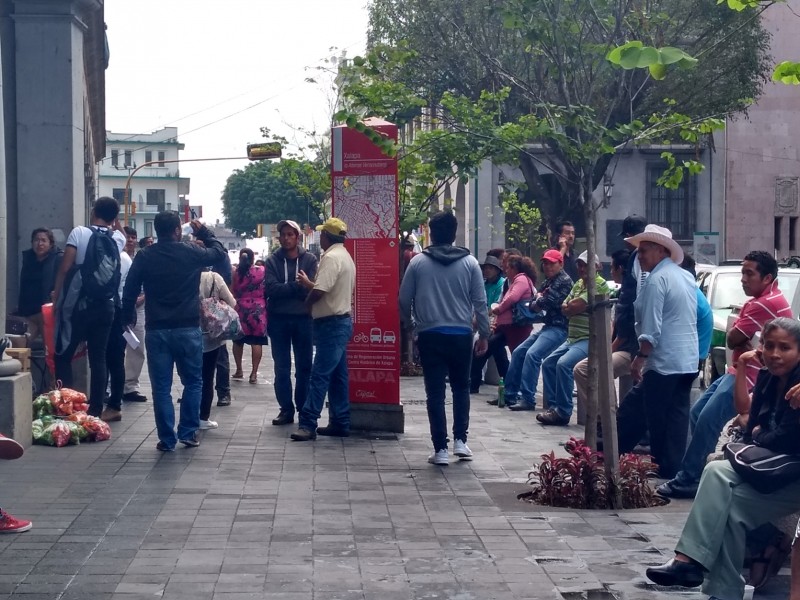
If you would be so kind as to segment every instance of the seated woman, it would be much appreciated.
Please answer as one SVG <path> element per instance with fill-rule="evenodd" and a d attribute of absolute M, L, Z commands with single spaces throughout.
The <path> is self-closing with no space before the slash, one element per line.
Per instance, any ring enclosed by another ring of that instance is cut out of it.
<path fill-rule="evenodd" d="M 694 587 L 703 584 L 703 591 L 718 600 L 738 600 L 742 598 L 745 583 L 741 573 L 745 549 L 746 532 L 797 510 L 797 500 L 800 495 L 800 481 L 795 481 L 770 494 L 759 493 L 742 479 L 727 461 L 712 461 L 704 469 L 696 498 L 676 548 L 675 557 L 662 566 L 647 569 L 646 576 L 658 585 Z M 800 409 L 792 408 L 786 399 L 787 391 L 800 382 L 800 322 L 787 318 L 777 318 L 765 325 L 761 338 L 762 348 L 744 354 L 737 363 L 737 384 L 744 378 L 746 361 L 758 354 L 766 368 L 760 372 L 753 391 L 745 440 L 777 452 L 800 454 Z M 737 410 L 742 399 L 736 395 Z"/>
<path fill-rule="evenodd" d="M 54 235 L 51 230 L 42 227 L 34 230 L 31 236 L 31 248 L 22 252 L 22 263 L 17 315 L 26 318 L 28 325 L 28 332 L 31 338 L 36 338 L 41 335 L 42 327 L 42 305 L 51 302 L 51 294 L 54 289 L 55 279 L 64 252 L 55 245 Z"/>

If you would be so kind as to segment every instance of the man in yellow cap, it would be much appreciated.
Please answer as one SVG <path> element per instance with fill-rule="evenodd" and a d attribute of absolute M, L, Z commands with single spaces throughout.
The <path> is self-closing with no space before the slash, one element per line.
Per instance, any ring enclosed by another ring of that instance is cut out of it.
<path fill-rule="evenodd" d="M 323 251 L 319 264 L 316 280 L 312 281 L 304 271 L 300 270 L 296 279 L 309 291 L 306 302 L 311 311 L 316 352 L 310 378 L 307 399 L 299 413 L 298 430 L 290 435 L 294 441 L 308 441 L 316 439 L 317 434 L 329 436 L 348 437 L 350 427 L 349 386 L 346 348 L 353 332 L 353 325 L 350 313 L 355 280 L 355 265 L 344 244 L 348 226 L 339 218 L 330 218 L 317 228 L 320 233 L 320 245 Z M 316 428 L 326 394 L 329 402 L 329 422 L 327 426 Z"/>

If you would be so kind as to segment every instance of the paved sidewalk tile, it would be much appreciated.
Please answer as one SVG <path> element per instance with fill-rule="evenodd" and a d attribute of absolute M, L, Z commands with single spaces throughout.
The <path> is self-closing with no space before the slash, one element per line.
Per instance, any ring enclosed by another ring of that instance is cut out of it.
<path fill-rule="evenodd" d="M 475 454 L 472 462 L 454 461 L 448 467 L 429 466 L 430 439 L 421 378 L 402 379 L 406 433 L 394 435 L 355 432 L 348 439 L 322 438 L 303 444 L 288 439 L 295 426 L 271 426 L 278 409 L 272 388 L 271 360 L 264 360 L 257 386 L 233 380 L 231 406 L 212 408 L 220 429 L 200 432 L 201 447 L 164 454 L 157 451 L 151 403 L 124 405 L 122 422 L 112 424 L 113 438 L 107 442 L 62 448 L 32 447 L 20 460 L 0 464 L 0 503 L 12 514 L 34 520 L 32 531 L 0 538 L 0 600 L 246 600 L 266 598 L 273 600 L 632 600 L 704 598 L 698 591 L 657 589 L 644 579 L 644 569 L 669 558 L 690 506 L 685 500 L 660 508 L 623 512 L 546 509 L 516 501 L 516 494 L 525 490 L 530 466 L 546 451 L 565 455 L 562 445 L 571 436 L 583 437 L 580 427 L 545 428 L 535 422 L 534 413 L 514 413 L 485 404 L 497 392 L 489 385 L 472 398 L 469 444 Z M 788 588 L 788 567 L 757 596 L 762 600 L 785 599 Z"/>

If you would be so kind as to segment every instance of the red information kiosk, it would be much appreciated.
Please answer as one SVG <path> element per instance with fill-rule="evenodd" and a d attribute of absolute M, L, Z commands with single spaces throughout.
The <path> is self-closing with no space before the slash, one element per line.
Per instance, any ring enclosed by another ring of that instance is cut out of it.
<path fill-rule="evenodd" d="M 353 305 L 354 334 L 348 347 L 348 359 L 352 428 L 403 432 L 403 414 L 399 396 L 400 350 L 400 329 L 398 300 L 399 278 L 399 215 L 397 169 L 397 159 L 386 155 L 362 133 L 345 125 L 332 129 L 332 214 L 348 225 L 346 246 L 354 260 L 356 268 L 356 284 Z M 388 138 L 396 140 L 398 131 L 396 125 L 377 119 L 368 119 L 363 123 Z"/>

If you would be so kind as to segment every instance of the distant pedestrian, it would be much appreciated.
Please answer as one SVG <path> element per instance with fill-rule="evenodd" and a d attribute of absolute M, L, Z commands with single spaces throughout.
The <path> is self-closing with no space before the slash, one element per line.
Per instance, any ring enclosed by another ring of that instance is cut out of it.
<path fill-rule="evenodd" d="M 504 274 L 504 256 L 505 252 L 501 249 L 496 249 L 495 252 L 499 252 L 499 257 L 488 253 L 481 267 L 484 279 L 484 286 L 487 297 L 487 304 L 490 311 L 494 304 L 499 302 L 503 294 L 504 285 L 506 281 Z"/>
<path fill-rule="evenodd" d="M 297 274 L 298 281 L 309 292 L 305 302 L 310 309 L 313 322 L 313 332 L 316 348 L 306 399 L 299 413 L 298 430 L 290 436 L 294 441 L 307 441 L 316 439 L 317 434 L 327 436 L 348 437 L 350 430 L 349 377 L 347 362 L 347 345 L 353 334 L 353 323 L 351 313 L 356 271 L 354 262 L 344 245 L 348 226 L 339 218 L 330 218 L 317 228 L 320 233 L 320 245 L 324 253 L 320 259 L 316 280 L 312 280 L 302 269 Z M 317 428 L 326 394 L 328 398 L 329 425 Z"/>
<path fill-rule="evenodd" d="M 556 243 L 553 248 L 557 250 L 563 255 L 563 268 L 570 277 L 573 282 L 578 282 L 579 276 L 576 264 L 576 258 L 574 248 L 576 233 L 575 227 L 573 223 L 569 221 L 560 221 L 556 227 Z"/>
<path fill-rule="evenodd" d="M 203 342 L 200 327 L 200 310 L 199 289 L 201 272 L 222 258 L 227 252 L 210 230 L 198 221 L 190 222 L 195 235 L 206 247 L 182 241 L 180 217 L 173 210 L 157 213 L 154 223 L 159 242 L 136 253 L 123 293 L 123 321 L 125 325 L 134 324 L 136 317 L 136 301 L 143 289 L 146 297 L 146 334 L 147 362 L 153 393 L 153 409 L 159 439 L 157 451 L 172 452 L 177 442 L 189 447 L 199 446 L 197 435 L 202 389 Z M 177 366 L 183 386 L 183 391 L 177 435 L 174 427 L 175 411 L 171 394 L 174 370 Z"/>
<path fill-rule="evenodd" d="M 43 328 L 42 306 L 51 302 L 57 274 L 63 257 L 63 251 L 56 246 L 53 232 L 47 228 L 41 227 L 33 230 L 31 237 L 31 247 L 22 252 L 22 262 L 17 310 L 15 314 L 24 318 L 28 325 L 27 332 L 31 339 L 41 338 Z"/>
<path fill-rule="evenodd" d="M 136 301 L 136 324 L 131 328 L 132 332 L 141 343 L 135 348 L 129 345 L 125 349 L 125 380 L 122 399 L 126 402 L 147 402 L 147 397 L 140 390 L 140 377 L 145 361 L 145 345 L 144 341 L 145 329 L 145 319 L 144 294 L 140 294 Z M 143 238 L 137 241 L 138 232 L 134 228 L 124 227 L 127 240 L 125 251 L 132 259 L 137 251 L 147 245 L 142 243 L 149 239 L 152 243 L 152 238 Z"/>
<path fill-rule="evenodd" d="M 301 412 L 307 396 L 313 357 L 313 326 L 309 308 L 305 302 L 310 291 L 299 282 L 298 275 L 302 270 L 312 282 L 317 276 L 317 258 L 299 245 L 301 231 L 299 225 L 293 220 L 283 220 L 278 223 L 279 240 L 281 247 L 270 255 L 266 263 L 266 276 L 265 291 L 267 299 L 268 329 L 274 366 L 274 388 L 277 401 L 280 408 L 278 416 L 271 423 L 277 426 L 293 423 L 295 412 Z M 294 397 L 291 374 L 292 366 L 292 353 L 294 354 L 295 372 Z"/>
<path fill-rule="evenodd" d="M 265 292 L 265 267 L 255 265 L 253 250 L 245 248 L 240 251 L 240 258 L 239 263 L 233 274 L 232 290 L 237 302 L 237 311 L 239 315 L 243 336 L 233 341 L 233 352 L 236 370 L 232 378 L 237 379 L 243 379 L 242 360 L 244 344 L 251 346 L 251 359 L 252 365 L 249 381 L 252 385 L 257 383 L 258 371 L 262 356 L 262 347 L 268 344 L 267 331 L 267 318 Z"/>
<path fill-rule="evenodd" d="M 625 240 L 637 247 L 642 270 L 650 273 L 641 289 L 634 305 L 639 351 L 631 365 L 631 373 L 636 385 L 622 400 L 617 414 L 619 453 L 630 453 L 646 430 L 650 432 L 651 453 L 662 478 L 671 478 L 676 474 L 687 441 L 691 384 L 697 375 L 698 353 L 696 285 L 690 274 L 680 267 L 684 257 L 683 249 L 672 237 L 670 230 L 651 223 L 642 233 Z"/>
<path fill-rule="evenodd" d="M 466 248 L 454 246 L 458 223 L 455 215 L 450 211 L 436 213 L 429 221 L 431 244 L 410 262 L 401 286 L 399 300 L 403 323 L 414 323 L 418 334 L 418 344 L 424 379 L 433 450 L 427 462 L 443 466 L 449 464 L 447 421 L 445 408 L 446 382 L 448 376 L 453 397 L 453 453 L 462 460 L 472 460 L 472 452 L 467 445 L 470 403 L 469 386 L 472 354 L 483 355 L 488 349 L 489 321 L 482 275 L 479 263 Z M 473 343 L 473 319 L 477 322 L 478 341 Z"/>

